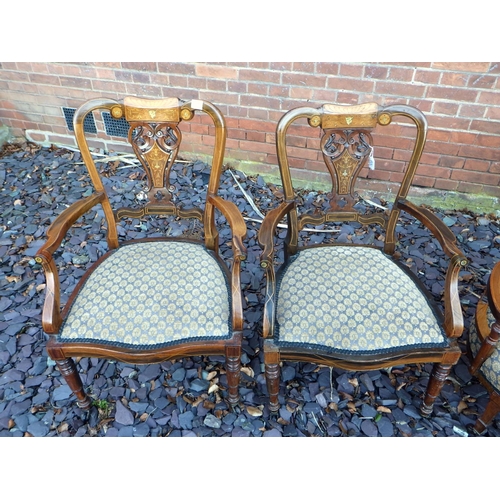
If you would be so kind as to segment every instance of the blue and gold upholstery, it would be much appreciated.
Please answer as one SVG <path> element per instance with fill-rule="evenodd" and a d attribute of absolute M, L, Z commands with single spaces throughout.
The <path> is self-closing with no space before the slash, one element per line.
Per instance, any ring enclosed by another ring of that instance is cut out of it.
<path fill-rule="evenodd" d="M 497 347 L 493 352 L 483 363 L 479 370 L 489 383 L 493 386 L 496 391 L 500 393 L 500 349 Z M 478 335 L 476 326 L 474 321 L 472 321 L 469 331 L 469 336 L 470 348 L 473 356 L 476 356 L 481 346 L 481 341 Z M 490 328 L 495 321 L 495 319 L 488 306 L 487 313 L 488 324 Z"/>
<path fill-rule="evenodd" d="M 152 348 L 187 341 L 229 338 L 231 333 L 231 301 L 226 276 L 216 260 L 203 246 L 194 243 L 170 241 L 149 241 L 122 246 L 105 259 L 90 275 L 80 290 L 70 309 L 59 336 L 61 342 L 92 342 L 144 348 Z"/>
<path fill-rule="evenodd" d="M 395 351 L 410 347 L 438 347 L 450 345 L 441 326 L 440 313 L 431 306 L 425 294 L 405 271 L 392 259 L 375 248 L 359 246 L 325 246 L 304 249 L 291 259 L 278 280 L 276 315 L 278 345 L 311 347 L 339 353 L 370 354 Z"/>

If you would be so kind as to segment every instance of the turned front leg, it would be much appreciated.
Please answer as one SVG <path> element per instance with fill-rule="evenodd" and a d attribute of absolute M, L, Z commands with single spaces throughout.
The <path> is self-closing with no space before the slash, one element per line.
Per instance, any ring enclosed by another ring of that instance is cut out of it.
<path fill-rule="evenodd" d="M 241 346 L 226 346 L 226 373 L 228 384 L 228 402 L 233 406 L 239 403 L 239 384 L 240 380 L 241 358 Z"/>
<path fill-rule="evenodd" d="M 271 412 L 278 412 L 280 405 L 278 400 L 280 380 L 280 358 L 278 349 L 272 343 L 267 343 L 264 348 L 264 358 L 266 382 L 270 400 L 269 408 Z"/>
<path fill-rule="evenodd" d="M 429 417 L 432 413 L 435 400 L 442 388 L 447 377 L 451 371 L 452 365 L 446 364 L 435 364 L 433 369 L 431 375 L 420 409 L 422 416 Z"/>
<path fill-rule="evenodd" d="M 60 360 L 55 360 L 58 367 L 66 382 L 78 400 L 77 403 L 80 408 L 84 410 L 89 410 L 91 406 L 91 400 L 85 391 L 79 374 L 76 369 L 75 364 L 72 358 L 68 358 Z"/>

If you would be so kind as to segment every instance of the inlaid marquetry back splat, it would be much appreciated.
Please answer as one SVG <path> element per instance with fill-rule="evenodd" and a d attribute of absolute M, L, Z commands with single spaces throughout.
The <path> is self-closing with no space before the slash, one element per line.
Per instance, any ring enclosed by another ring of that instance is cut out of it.
<path fill-rule="evenodd" d="M 172 206 L 172 194 L 176 189 L 170 182 L 170 172 L 176 158 L 182 138 L 182 134 L 177 126 L 180 120 L 179 103 L 177 99 L 167 99 L 160 102 L 127 97 L 124 102 L 125 116 L 130 125 L 128 138 L 138 158 L 142 164 L 148 176 L 148 198 L 150 203 L 158 203 Z"/>
<path fill-rule="evenodd" d="M 354 189 L 361 171 L 374 153 L 372 133 L 376 127 L 389 125 L 395 116 L 404 116 L 411 119 L 416 126 L 417 132 L 411 158 L 406 168 L 396 199 L 402 199 L 406 197 L 417 167 L 425 142 L 427 124 L 423 115 L 413 107 L 402 105 L 393 105 L 381 108 L 376 102 L 358 105 L 344 105 L 326 104 L 318 108 L 307 107 L 297 108 L 285 114 L 278 125 L 276 137 L 277 150 L 286 201 L 293 201 L 295 197 L 289 165 L 286 143 L 287 130 L 292 123 L 301 118 L 307 118 L 310 127 L 320 127 L 322 131 L 320 143 L 321 153 L 332 183 L 328 208 L 322 211 L 318 208 L 315 213 L 300 214 L 294 211 L 289 213 L 290 237 L 288 246 L 292 253 L 296 250 L 298 233 L 308 224 L 318 225 L 327 222 L 357 221 L 363 224 L 378 224 L 386 229 L 386 250 L 393 251 L 395 238 L 395 226 L 400 210 L 388 211 L 384 213 L 362 214 L 355 207 L 359 199 Z"/>

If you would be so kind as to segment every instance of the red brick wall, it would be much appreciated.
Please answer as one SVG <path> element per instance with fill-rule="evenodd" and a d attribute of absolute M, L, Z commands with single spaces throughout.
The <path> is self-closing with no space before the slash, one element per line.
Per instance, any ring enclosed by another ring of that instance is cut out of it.
<path fill-rule="evenodd" d="M 219 107 L 226 118 L 228 127 L 226 161 L 237 168 L 276 172 L 277 163 L 274 132 L 277 121 L 289 109 L 303 105 L 318 105 L 328 102 L 351 104 L 375 101 L 381 104 L 400 103 L 414 105 L 426 114 L 429 122 L 429 136 L 415 182 L 419 186 L 500 196 L 500 63 L 323 63 L 319 62 L 207 63 L 24 63 L 0 62 L 0 122 L 12 128 L 14 135 L 22 135 L 28 130 L 33 139 L 64 143 L 73 143 L 62 113 L 62 106 L 76 108 L 87 99 L 104 96 L 120 100 L 125 95 L 160 97 L 200 98 L 211 101 Z M 380 180 L 383 185 L 399 180 L 408 157 L 406 149 L 411 128 L 401 124 L 396 137 L 378 134 L 374 137 L 377 150 L 375 171 L 364 171 L 361 176 Z M 291 165 L 299 177 L 312 178 L 325 168 L 318 152 L 306 148 L 319 145 L 319 131 L 304 124 L 293 127 L 290 143 Z M 207 119 L 198 118 L 182 126 L 192 153 L 207 154 L 213 138 Z M 305 175 L 303 169 L 310 169 L 314 174 Z M 97 116 L 98 129 L 104 129 Z"/>

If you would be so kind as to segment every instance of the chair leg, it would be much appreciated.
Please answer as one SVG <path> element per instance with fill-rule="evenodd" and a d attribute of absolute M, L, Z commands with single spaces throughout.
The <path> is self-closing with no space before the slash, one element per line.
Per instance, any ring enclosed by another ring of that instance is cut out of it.
<path fill-rule="evenodd" d="M 67 358 L 60 360 L 55 360 L 56 363 L 62 375 L 78 400 L 77 405 L 84 410 L 89 410 L 91 406 L 91 400 L 85 391 L 79 374 L 76 369 L 75 364 L 72 358 Z"/>
<path fill-rule="evenodd" d="M 228 402 L 233 406 L 237 405 L 239 401 L 239 387 L 241 363 L 241 346 L 227 346 L 225 355 L 226 357 L 226 374 L 228 382 Z"/>
<path fill-rule="evenodd" d="M 264 340 L 264 364 L 266 375 L 267 392 L 269 393 L 269 409 L 272 413 L 276 413 L 280 408 L 278 397 L 280 390 L 280 353 L 278 347 L 270 340 Z"/>
<path fill-rule="evenodd" d="M 442 388 L 447 377 L 451 371 L 452 365 L 446 364 L 435 364 L 433 369 L 431 375 L 420 409 L 422 416 L 429 417 L 432 413 L 435 400 Z"/>
<path fill-rule="evenodd" d="M 487 426 L 491 423 L 493 419 L 500 411 L 500 395 L 493 391 L 490 395 L 490 399 L 482 415 L 476 422 L 474 426 L 474 430 L 477 434 L 481 434 L 485 432 Z"/>
<path fill-rule="evenodd" d="M 278 363 L 265 363 L 265 372 L 267 388 L 269 393 L 270 401 L 269 410 L 274 413 L 279 411 L 280 405 L 278 399 L 279 392 L 280 372 L 280 367 Z"/>

